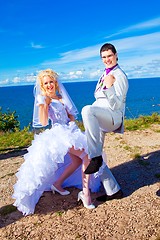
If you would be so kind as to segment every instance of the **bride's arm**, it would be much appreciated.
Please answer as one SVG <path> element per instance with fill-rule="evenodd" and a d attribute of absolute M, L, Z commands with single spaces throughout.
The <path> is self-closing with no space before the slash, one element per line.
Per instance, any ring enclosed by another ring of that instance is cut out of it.
<path fill-rule="evenodd" d="M 62 98 L 58 100 L 65 106 L 65 108 L 65 109 L 67 113 L 68 117 L 70 120 L 71 121 L 75 121 L 75 117 L 71 114 L 69 112 L 67 108 L 67 105 L 66 107 L 65 105 Z"/>
<path fill-rule="evenodd" d="M 68 113 L 68 110 L 67 112 L 68 117 L 71 121 L 75 121 L 75 119 L 73 115 Z"/>
<path fill-rule="evenodd" d="M 49 105 L 51 101 L 50 98 L 49 98 L 45 96 L 40 95 L 38 96 L 39 112 L 39 120 L 42 125 L 45 126 L 48 124 L 48 111 Z"/>

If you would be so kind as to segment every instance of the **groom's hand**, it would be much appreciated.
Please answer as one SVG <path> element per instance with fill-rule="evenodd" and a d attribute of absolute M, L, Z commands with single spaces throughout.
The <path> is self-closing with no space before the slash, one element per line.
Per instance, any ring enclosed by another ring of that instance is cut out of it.
<path fill-rule="evenodd" d="M 104 77 L 104 85 L 107 87 L 105 88 L 109 88 L 114 84 L 115 80 L 114 76 L 112 75 L 108 75 Z"/>

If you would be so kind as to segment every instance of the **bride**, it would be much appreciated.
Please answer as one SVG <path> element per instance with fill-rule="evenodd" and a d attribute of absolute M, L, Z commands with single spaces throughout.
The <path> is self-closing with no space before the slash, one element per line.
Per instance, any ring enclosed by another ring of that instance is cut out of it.
<path fill-rule="evenodd" d="M 14 204 L 23 215 L 34 214 L 35 206 L 39 200 L 44 191 L 52 190 L 53 194 L 56 192 L 61 195 L 67 195 L 71 193 L 64 188 L 73 186 L 83 190 L 78 193 L 78 200 L 81 200 L 84 206 L 89 209 L 95 208 L 91 201 L 90 190 L 94 192 L 98 191 L 100 186 L 99 178 L 95 178 L 94 175 L 86 175 L 84 172 L 90 161 L 88 158 L 86 137 L 77 126 L 75 122 L 75 118 L 78 112 L 74 104 L 70 98 L 62 83 L 58 79 L 57 73 L 50 69 L 46 69 L 39 73 L 35 89 L 35 99 L 33 119 L 33 127 L 43 127 L 48 125 L 50 120 L 52 127 L 47 129 L 34 137 L 32 144 L 28 149 L 28 153 L 24 155 L 24 162 L 21 166 L 17 174 L 17 181 L 14 187 L 14 192 L 12 196 L 15 200 Z"/>

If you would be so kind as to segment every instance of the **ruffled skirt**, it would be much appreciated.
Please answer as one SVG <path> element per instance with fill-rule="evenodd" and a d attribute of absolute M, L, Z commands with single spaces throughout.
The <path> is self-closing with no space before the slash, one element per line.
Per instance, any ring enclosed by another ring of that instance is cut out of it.
<path fill-rule="evenodd" d="M 87 144 L 86 137 L 75 124 L 76 123 L 70 122 L 69 125 L 62 125 L 56 124 L 50 129 L 48 129 L 41 133 L 35 136 L 31 146 L 27 149 L 28 153 L 24 155 L 24 161 L 16 175 L 18 180 L 14 186 L 14 192 L 12 196 L 15 200 L 14 206 L 25 215 L 34 213 L 35 207 L 40 198 L 44 191 L 50 191 L 51 186 L 59 177 L 63 172 L 66 167 L 70 164 L 71 160 L 68 151 L 73 145 L 75 149 L 84 149 L 87 153 Z M 82 190 L 82 182 L 81 165 L 71 176 L 64 181 L 63 187 L 76 187 Z M 99 177 L 94 177 L 94 175 L 91 175 L 90 182 L 90 188 L 92 192 L 97 192 L 100 187 L 100 182 Z"/>

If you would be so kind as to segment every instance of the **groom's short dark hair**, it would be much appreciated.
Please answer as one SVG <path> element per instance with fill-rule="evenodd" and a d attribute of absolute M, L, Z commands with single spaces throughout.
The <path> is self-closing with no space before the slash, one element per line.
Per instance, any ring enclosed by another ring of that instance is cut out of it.
<path fill-rule="evenodd" d="M 105 43 L 100 49 L 100 57 L 102 52 L 110 50 L 115 54 L 117 53 L 117 51 L 115 47 L 115 46 L 110 43 Z M 118 58 L 117 59 L 118 61 Z"/>

